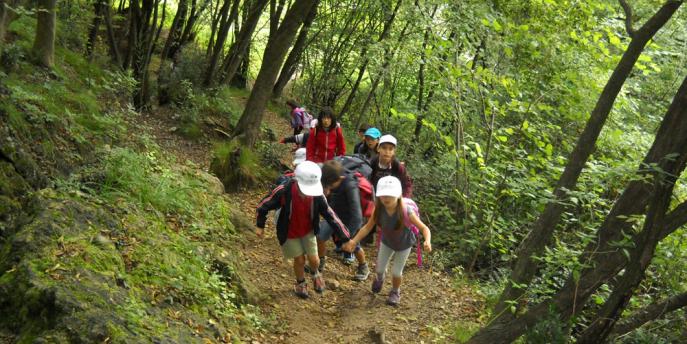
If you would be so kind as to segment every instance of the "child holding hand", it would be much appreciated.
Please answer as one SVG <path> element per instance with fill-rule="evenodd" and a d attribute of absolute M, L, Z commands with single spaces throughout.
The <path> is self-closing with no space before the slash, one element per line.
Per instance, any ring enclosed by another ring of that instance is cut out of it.
<path fill-rule="evenodd" d="M 257 211 L 256 235 L 262 238 L 267 215 L 270 210 L 280 209 L 276 224 L 277 235 L 284 257 L 288 259 L 293 259 L 293 267 L 296 280 L 294 291 L 297 296 L 305 299 L 309 296 L 305 279 L 304 267 L 306 263 L 306 258 L 309 264 L 315 291 L 319 293 L 323 292 L 326 284 L 318 270 L 319 260 L 316 236 L 319 232 L 319 220 L 320 214 L 343 242 L 349 241 L 349 232 L 343 223 L 329 206 L 323 194 L 323 188 L 321 182 L 321 168 L 316 164 L 309 161 L 299 163 L 295 170 L 294 177 L 277 186 L 274 190 L 259 203 Z"/>
<path fill-rule="evenodd" d="M 377 259 L 376 274 L 371 287 L 373 293 L 379 293 L 382 288 L 387 267 L 393 255 L 392 278 L 392 289 L 388 296 L 387 303 L 394 306 L 398 305 L 400 301 L 400 288 L 402 280 L 402 273 L 407 259 L 416 240 L 414 233 L 408 228 L 412 225 L 418 226 L 424 240 L 423 246 L 427 252 L 431 252 L 431 234 L 429 229 L 410 208 L 404 205 L 402 197 L 402 187 L 399 179 L 392 176 L 387 176 L 379 179 L 376 190 L 376 205 L 373 215 L 351 240 L 343 245 L 343 249 L 349 252 L 353 251 L 358 243 L 375 227 L 380 226 L 382 237 Z"/>

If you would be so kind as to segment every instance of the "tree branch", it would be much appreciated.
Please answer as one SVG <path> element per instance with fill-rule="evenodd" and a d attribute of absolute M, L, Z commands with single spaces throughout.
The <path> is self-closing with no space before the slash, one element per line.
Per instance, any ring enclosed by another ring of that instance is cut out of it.
<path fill-rule="evenodd" d="M 687 292 L 682 293 L 649 305 L 635 312 L 628 317 L 618 322 L 618 323 L 614 328 L 611 335 L 613 338 L 630 332 L 648 322 L 657 319 L 665 314 L 687 306 Z"/>
<path fill-rule="evenodd" d="M 635 33 L 635 31 L 632 27 L 632 9 L 628 3 L 624 0 L 619 0 L 619 2 L 622 7 L 624 11 L 626 16 L 625 19 L 625 24 L 626 30 L 628 34 L 630 37 L 634 37 Z"/>

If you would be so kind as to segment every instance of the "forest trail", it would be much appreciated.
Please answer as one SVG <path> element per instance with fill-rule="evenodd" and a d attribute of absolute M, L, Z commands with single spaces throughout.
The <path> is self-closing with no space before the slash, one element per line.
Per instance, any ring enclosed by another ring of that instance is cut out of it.
<path fill-rule="evenodd" d="M 456 290 L 449 275 L 432 268 L 432 257 L 425 255 L 425 268 L 419 269 L 415 261 L 415 252 L 411 254 L 404 272 L 400 306 L 394 308 L 385 304 L 390 287 L 390 281 L 386 281 L 382 293 L 375 295 L 370 292 L 372 273 L 367 281 L 360 282 L 352 280 L 356 264 L 347 267 L 337 257 L 330 242 L 324 276 L 328 289 L 322 294 L 316 294 L 312 288 L 312 281 L 308 280 L 310 299 L 300 300 L 293 293 L 294 280 L 291 263 L 283 258 L 275 235 L 272 212 L 269 214 L 265 239 L 259 239 L 252 233 L 246 233 L 237 246 L 246 268 L 246 276 L 260 291 L 259 307 L 270 320 L 272 332 L 255 334 L 250 343 L 399 343 L 403 342 L 424 343 L 450 341 L 449 324 L 463 321 L 478 322 L 477 318 L 484 304 L 482 297 L 465 288 Z M 198 140 L 188 140 L 175 133 L 174 122 L 165 109 L 149 115 L 138 116 L 139 128 L 149 133 L 162 149 L 175 155 L 179 161 L 190 160 L 204 170 L 208 170 L 212 148 L 210 140 L 204 137 Z M 227 195 L 252 222 L 255 217 L 255 209 L 262 197 L 269 191 L 266 186 L 244 190 Z M 290 130 L 286 119 L 268 111 L 263 120 L 281 137 L 289 134 Z M 372 272 L 376 256 L 376 246 L 364 246 Z M 292 159 L 289 149 L 284 148 L 284 163 Z"/>

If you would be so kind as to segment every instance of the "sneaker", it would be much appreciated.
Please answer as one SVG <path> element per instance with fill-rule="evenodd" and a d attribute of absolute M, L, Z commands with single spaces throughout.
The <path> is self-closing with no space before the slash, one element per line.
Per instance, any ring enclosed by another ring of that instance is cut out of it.
<path fill-rule="evenodd" d="M 314 290 L 318 293 L 320 293 L 320 294 L 324 291 L 325 287 L 325 283 L 323 278 L 321 274 L 317 274 L 317 275 L 313 277 Z"/>
<path fill-rule="evenodd" d="M 373 294 L 374 292 L 375 294 L 380 292 L 382 288 L 384 280 L 382 279 L 378 279 L 378 278 L 376 275 L 373 281 L 371 290 L 372 290 Z"/>
<path fill-rule="evenodd" d="M 319 263 L 318 270 L 320 273 L 324 271 L 325 263 L 325 259 L 323 259 L 321 258 Z"/>
<path fill-rule="evenodd" d="M 307 282 L 303 281 L 299 283 L 296 283 L 294 290 L 295 294 L 299 297 L 305 299 L 307 299 L 309 296 L 307 289 Z"/>
<path fill-rule="evenodd" d="M 387 304 L 393 306 L 398 306 L 398 305 L 400 301 L 400 292 L 392 289 L 390 293 L 389 294 L 387 301 Z"/>
<path fill-rule="evenodd" d="M 370 272 L 367 264 L 360 264 L 362 265 L 358 265 L 358 267 L 354 276 L 354 280 L 359 281 L 363 281 L 367 279 L 369 275 Z"/>
<path fill-rule="evenodd" d="M 342 259 L 343 264 L 349 266 L 353 264 L 356 260 L 352 253 L 345 252 L 343 256 L 343 261 Z"/>

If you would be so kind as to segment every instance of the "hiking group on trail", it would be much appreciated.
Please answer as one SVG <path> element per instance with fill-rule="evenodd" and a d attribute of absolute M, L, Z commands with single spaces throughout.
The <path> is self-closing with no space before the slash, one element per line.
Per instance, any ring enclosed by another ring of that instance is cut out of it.
<path fill-rule="evenodd" d="M 296 280 L 294 293 L 301 298 L 309 297 L 306 273 L 310 274 L 315 292 L 321 293 L 327 288 L 323 277 L 326 261 L 327 241 L 333 240 L 337 251 L 342 253 L 344 264 L 358 263 L 353 279 L 359 281 L 368 280 L 370 271 L 361 242 L 367 237 L 370 243 L 376 228 L 378 251 L 371 291 L 378 294 L 382 289 L 388 265 L 391 261 L 392 286 L 386 303 L 394 306 L 399 304 L 403 269 L 413 246 L 417 245 L 418 263 L 421 267 L 421 248 L 431 253 L 431 234 L 429 229 L 420 219 L 417 205 L 412 199 L 412 181 L 406 172 L 405 165 L 396 158 L 397 139 L 391 135 L 385 135 L 377 128 L 364 125 L 358 128 L 359 141 L 355 146 L 353 155 L 346 155 L 346 146 L 341 126 L 331 108 L 324 106 L 315 119 L 293 99 L 286 102 L 289 107 L 294 136 L 281 139 L 279 143 L 296 143 L 292 170 L 286 172 L 277 179 L 276 186 L 257 205 L 256 235 L 263 238 L 268 212 L 274 210 L 277 237 L 284 257 L 293 260 L 293 269 Z"/>

